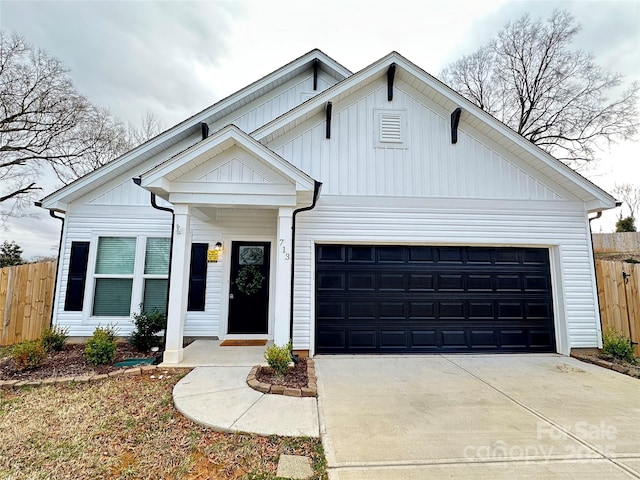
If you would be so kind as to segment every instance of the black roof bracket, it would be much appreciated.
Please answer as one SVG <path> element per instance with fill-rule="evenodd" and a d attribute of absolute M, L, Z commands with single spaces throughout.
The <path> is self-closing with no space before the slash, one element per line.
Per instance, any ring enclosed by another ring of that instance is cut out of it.
<path fill-rule="evenodd" d="M 456 145 L 458 134 L 458 128 L 460 117 L 463 110 L 459 107 L 452 112 L 451 117 L 451 143 Z"/>
<path fill-rule="evenodd" d="M 318 75 L 319 65 L 320 63 L 318 59 L 313 60 L 313 90 L 315 91 L 317 90 L 318 82 Z"/>
<path fill-rule="evenodd" d="M 328 101 L 326 105 L 325 111 L 326 115 L 326 138 L 329 139 L 331 138 L 331 128 L 332 106 L 332 102 Z"/>
<path fill-rule="evenodd" d="M 209 133 L 209 129 L 208 124 L 203 122 L 201 125 L 202 140 L 206 139 L 208 137 Z"/>
<path fill-rule="evenodd" d="M 396 64 L 394 61 L 389 67 L 387 71 L 387 81 L 388 97 L 388 101 L 392 101 L 393 99 L 393 86 L 396 69 Z"/>

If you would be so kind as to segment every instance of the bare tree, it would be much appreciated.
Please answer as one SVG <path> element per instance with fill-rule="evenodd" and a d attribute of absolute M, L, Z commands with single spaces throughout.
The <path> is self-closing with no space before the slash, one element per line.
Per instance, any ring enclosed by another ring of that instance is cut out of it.
<path fill-rule="evenodd" d="M 141 144 L 156 136 L 164 130 L 164 125 L 152 112 L 149 111 L 141 118 L 139 126 L 134 125 L 130 123 L 128 124 L 127 135 L 127 140 L 131 148 Z"/>
<path fill-rule="evenodd" d="M 547 21 L 532 21 L 527 14 L 512 23 L 507 23 L 495 39 L 472 54 L 465 56 L 448 66 L 440 75 L 443 81 L 461 94 L 532 142 L 558 158 L 574 166 L 593 159 L 600 145 L 634 137 L 637 133 L 638 123 L 637 101 L 640 85 L 634 82 L 616 98 L 612 96 L 622 86 L 623 76 L 606 71 L 595 64 L 593 55 L 569 48 L 581 28 L 568 12 L 555 10 Z"/>
<path fill-rule="evenodd" d="M 76 91 L 62 63 L 45 52 L 29 45 L 21 37 L 0 32 L 0 203 L 12 200 L 12 208 L 18 209 L 32 198 L 34 193 L 41 189 L 38 179 L 48 165 L 62 181 L 68 181 L 75 177 L 74 172 L 85 165 L 89 156 L 99 157 L 101 162 L 106 162 L 122 151 L 121 145 L 113 145 L 126 130 L 106 112 L 96 107 Z"/>
<path fill-rule="evenodd" d="M 19 216 L 24 208 L 41 189 L 40 177 L 53 174 L 62 182 L 67 183 L 98 168 L 159 132 L 161 128 L 160 122 L 149 112 L 140 127 L 128 126 L 110 115 L 109 111 L 94 105 L 76 91 L 63 64 L 43 51 L 32 47 L 21 37 L 0 32 L 0 205 L 0 226 L 10 216 Z"/>
<path fill-rule="evenodd" d="M 616 184 L 612 192 L 629 207 L 631 218 L 636 219 L 636 215 L 640 209 L 640 187 L 629 183 L 624 183 L 620 184 Z M 620 218 L 622 218 L 622 212 L 620 212 Z"/>

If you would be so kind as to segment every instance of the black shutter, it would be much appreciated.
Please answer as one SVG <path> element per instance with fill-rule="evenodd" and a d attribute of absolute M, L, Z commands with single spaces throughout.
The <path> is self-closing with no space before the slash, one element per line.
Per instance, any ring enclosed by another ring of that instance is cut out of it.
<path fill-rule="evenodd" d="M 205 311 L 206 276 L 207 272 L 207 256 L 208 244 L 200 243 L 193 243 L 191 250 L 191 258 L 189 284 L 188 305 L 188 311 Z"/>
<path fill-rule="evenodd" d="M 89 249 L 89 242 L 72 242 L 71 247 L 70 262 L 64 311 L 83 311 L 83 305 Z"/>

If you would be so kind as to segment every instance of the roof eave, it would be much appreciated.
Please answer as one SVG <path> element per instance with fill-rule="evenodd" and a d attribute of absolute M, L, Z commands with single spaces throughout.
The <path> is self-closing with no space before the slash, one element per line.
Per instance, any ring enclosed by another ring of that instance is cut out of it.
<path fill-rule="evenodd" d="M 204 140 L 183 151 L 144 173 L 140 175 L 142 188 L 160 188 L 163 192 L 167 189 L 162 183 L 165 176 L 174 169 L 179 167 L 181 163 L 202 154 L 217 144 L 222 145 L 229 143 L 235 144 L 266 160 L 283 174 L 296 183 L 297 189 L 304 190 L 312 190 L 315 184 L 315 179 L 293 165 L 267 147 L 263 145 L 234 125 L 228 125 Z"/>
<path fill-rule="evenodd" d="M 566 165 L 526 139 L 492 116 L 398 53 L 394 51 L 384 57 L 328 89 L 311 99 L 251 133 L 251 135 L 262 142 L 267 143 L 287 130 L 287 126 L 293 124 L 297 118 L 302 117 L 320 109 L 330 101 L 347 91 L 355 85 L 384 74 L 389 65 L 394 62 L 402 69 L 424 82 L 448 100 L 454 105 L 462 107 L 469 114 L 475 116 L 514 142 L 526 151 L 563 176 L 579 186 L 584 193 L 582 200 L 587 204 L 593 204 L 595 209 L 607 209 L 615 207 L 615 198 Z"/>
<path fill-rule="evenodd" d="M 250 96 L 252 92 L 278 80 L 292 71 L 317 58 L 323 62 L 325 71 L 338 80 L 350 76 L 352 72 L 318 49 L 314 49 L 238 91 L 224 98 L 133 149 L 99 168 L 77 179 L 73 182 L 50 194 L 42 199 L 43 208 L 50 208 L 50 205 L 61 203 L 65 205 L 87 192 L 74 196 L 85 187 L 109 173 L 120 168 L 125 168 L 134 160 L 138 160 L 137 164 L 141 163 L 153 155 L 144 156 L 150 151 L 161 145 L 166 149 L 183 139 L 198 132 L 201 124 L 211 118 L 216 113 L 241 100 Z"/>

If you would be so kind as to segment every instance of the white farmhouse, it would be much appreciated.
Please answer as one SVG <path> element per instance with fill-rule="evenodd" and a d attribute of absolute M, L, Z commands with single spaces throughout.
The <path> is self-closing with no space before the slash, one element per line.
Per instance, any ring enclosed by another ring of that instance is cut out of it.
<path fill-rule="evenodd" d="M 588 214 L 615 207 L 614 198 L 483 111 L 394 51 L 355 74 L 316 49 L 43 199 L 42 208 L 65 213 L 53 323 L 68 327 L 72 336 L 89 336 L 97 325 L 117 324 L 123 336 L 132 331 L 131 315 L 141 308 L 168 308 L 165 363 L 181 362 L 183 337 L 270 339 L 281 345 L 292 339 L 295 350 L 318 353 L 552 352 L 568 354 L 572 348 L 600 346 L 600 322 Z"/>

